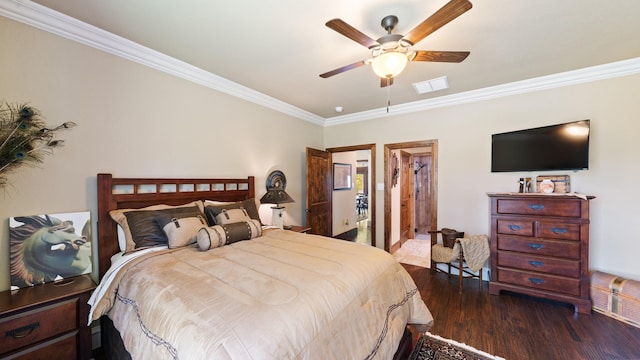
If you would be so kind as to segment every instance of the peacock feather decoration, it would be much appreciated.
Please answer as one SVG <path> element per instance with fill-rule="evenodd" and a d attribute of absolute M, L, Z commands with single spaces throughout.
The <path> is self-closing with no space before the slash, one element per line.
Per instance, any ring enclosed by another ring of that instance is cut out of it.
<path fill-rule="evenodd" d="M 66 122 L 54 128 L 47 128 L 38 110 L 25 104 L 10 104 L 6 102 L 0 102 L 0 189 L 7 185 L 7 175 L 23 166 L 34 166 L 42 162 L 45 156 L 53 153 L 53 149 L 62 145 L 64 140 L 56 139 L 57 131 L 73 128 L 76 124 L 72 122 Z"/>

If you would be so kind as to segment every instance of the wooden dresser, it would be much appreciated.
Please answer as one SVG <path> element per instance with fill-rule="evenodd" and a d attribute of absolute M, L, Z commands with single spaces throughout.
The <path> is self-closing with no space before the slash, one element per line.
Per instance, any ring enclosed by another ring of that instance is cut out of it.
<path fill-rule="evenodd" d="M 49 283 L 21 289 L 15 292 L 7 291 L 0 292 L 0 358 L 19 359 L 91 359 L 91 337 L 90 328 L 87 324 L 89 308 L 87 302 L 96 285 L 88 274 L 63 280 L 59 283 Z"/>
<path fill-rule="evenodd" d="M 491 206 L 491 280 L 489 286 L 490 293 L 496 295 L 505 290 L 573 304 L 577 313 L 590 313 L 592 305 L 589 294 L 588 256 L 589 252 L 589 201 L 595 197 L 589 197 L 585 200 L 574 196 L 564 195 L 518 194 L 489 194 Z"/>

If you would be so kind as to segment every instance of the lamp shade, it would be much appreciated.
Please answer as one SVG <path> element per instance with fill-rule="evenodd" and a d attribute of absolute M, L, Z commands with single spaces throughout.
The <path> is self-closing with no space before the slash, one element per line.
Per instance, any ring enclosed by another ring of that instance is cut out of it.
<path fill-rule="evenodd" d="M 276 204 L 276 205 L 284 203 L 290 203 L 295 201 L 283 190 L 279 189 L 269 189 L 266 193 L 260 200 L 261 203 L 266 204 Z"/>
<path fill-rule="evenodd" d="M 379 77 L 384 78 L 392 78 L 396 76 L 402 72 L 406 65 L 408 61 L 407 55 L 403 53 L 395 51 L 389 51 L 381 54 L 374 58 L 372 62 L 372 66 L 373 70 Z"/>

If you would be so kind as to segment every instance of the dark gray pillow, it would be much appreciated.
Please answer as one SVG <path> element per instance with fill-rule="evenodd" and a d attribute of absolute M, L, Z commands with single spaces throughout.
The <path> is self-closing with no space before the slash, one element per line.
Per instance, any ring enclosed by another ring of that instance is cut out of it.
<path fill-rule="evenodd" d="M 130 231 L 136 248 L 163 245 L 168 245 L 168 238 L 163 228 L 169 222 L 171 218 L 181 218 L 203 216 L 197 206 L 193 207 L 182 207 L 158 210 L 149 210 L 125 212 Z"/>

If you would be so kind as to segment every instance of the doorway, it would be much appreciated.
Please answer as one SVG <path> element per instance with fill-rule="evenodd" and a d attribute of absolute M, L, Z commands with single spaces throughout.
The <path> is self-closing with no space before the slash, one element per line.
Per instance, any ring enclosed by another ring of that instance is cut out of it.
<path fill-rule="evenodd" d="M 389 144 L 384 145 L 384 249 L 391 253 L 401 246 L 401 233 L 405 233 L 405 237 L 427 235 L 429 231 L 435 231 L 437 226 L 437 140 L 425 140 L 412 142 Z M 403 158 L 408 159 L 401 162 L 391 161 L 402 154 Z M 400 201 L 401 194 L 405 194 L 405 201 Z M 400 174 L 401 180 L 394 179 L 396 174 Z M 401 211 L 402 205 L 406 206 L 406 211 Z"/>
<path fill-rule="evenodd" d="M 311 187 L 317 188 L 315 193 L 322 194 L 328 194 L 328 199 L 323 200 L 325 207 L 312 209 L 313 204 L 308 203 L 313 196 L 307 195 L 307 225 L 312 227 L 312 233 L 328 236 L 333 236 L 332 231 L 334 219 L 331 199 L 333 192 L 331 180 L 327 181 L 323 180 L 319 181 L 314 174 L 324 173 L 333 171 L 331 165 L 334 154 L 349 152 L 368 153 L 368 159 L 367 166 L 368 168 L 366 186 L 363 182 L 362 192 L 359 196 L 359 198 L 354 195 L 352 203 L 353 206 L 354 216 L 357 212 L 357 199 L 367 204 L 366 212 L 367 218 L 366 222 L 367 226 L 364 230 L 368 231 L 368 240 L 371 246 L 376 246 L 376 237 L 375 233 L 376 225 L 376 192 L 371 190 L 375 185 L 376 178 L 375 174 L 376 170 L 375 166 L 376 160 L 375 144 L 358 145 L 329 148 L 323 151 L 307 148 L 307 193 Z M 328 234 L 317 232 L 310 224 L 315 223 L 318 229 L 322 228 L 327 229 Z M 314 157 L 323 160 L 315 162 L 309 160 L 309 153 L 315 153 Z M 357 172 L 358 162 L 353 170 L 354 179 L 357 181 Z M 318 189 L 319 185 L 323 189 Z M 361 226 L 356 226 L 357 230 Z M 314 169 L 316 167 L 322 170 Z M 318 163 L 317 167 L 314 163 Z M 320 179 L 324 179 L 323 175 Z"/>

